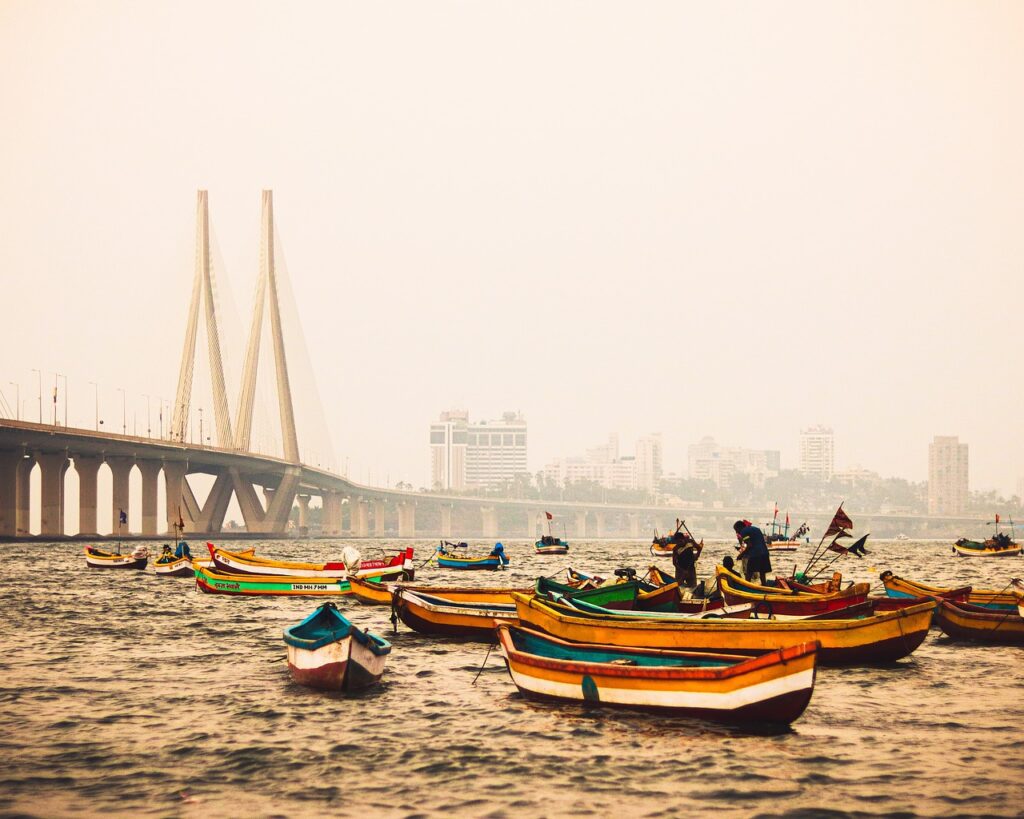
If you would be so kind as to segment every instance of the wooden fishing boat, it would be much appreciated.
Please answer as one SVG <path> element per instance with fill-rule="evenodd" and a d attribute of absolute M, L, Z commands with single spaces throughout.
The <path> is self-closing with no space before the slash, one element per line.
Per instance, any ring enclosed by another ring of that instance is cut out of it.
<path fill-rule="evenodd" d="M 194 569 L 202 568 L 215 569 L 213 558 L 211 554 L 206 555 L 196 554 L 191 558 Z M 248 547 L 250 548 L 234 550 L 231 554 L 247 557 L 253 557 L 256 553 L 256 547 Z M 208 542 L 206 545 L 208 550 L 215 545 Z"/>
<path fill-rule="evenodd" d="M 338 596 L 350 593 L 349 581 L 336 578 L 282 576 L 229 574 L 223 574 L 210 569 L 199 568 L 194 571 L 197 588 L 204 593 L 239 596 Z"/>
<path fill-rule="evenodd" d="M 806 523 L 801 524 L 793 534 L 789 535 L 789 515 L 787 511 L 785 525 L 778 523 L 778 511 L 777 507 L 772 522 L 764 527 L 766 546 L 770 553 L 795 552 L 803 542 L 806 542 L 806 538 L 809 528 Z"/>
<path fill-rule="evenodd" d="M 147 548 L 142 545 L 129 554 L 116 554 L 107 552 L 92 546 L 86 546 L 84 550 L 87 566 L 96 569 L 125 569 L 144 570 L 148 564 L 149 552 Z"/>
<path fill-rule="evenodd" d="M 193 577 L 195 572 L 192 564 L 192 560 L 186 557 L 182 557 L 168 561 L 162 562 L 158 559 L 154 564 L 155 574 L 159 577 Z"/>
<path fill-rule="evenodd" d="M 440 567 L 464 570 L 495 570 L 503 568 L 511 562 L 504 553 L 504 548 L 501 543 L 497 543 L 490 555 L 474 558 L 459 556 L 445 550 L 443 545 L 437 548 L 437 562 Z"/>
<path fill-rule="evenodd" d="M 517 588 L 416 586 L 367 580 L 353 577 L 349 579 L 352 594 L 361 602 L 373 605 L 391 605 L 393 591 L 397 588 L 405 588 L 414 593 L 442 597 L 453 602 L 494 603 L 509 605 L 513 604 L 512 593 L 517 592 L 529 594 L 533 590 L 529 588 Z"/>
<path fill-rule="evenodd" d="M 358 629 L 338 611 L 334 603 L 325 603 L 298 624 L 284 629 L 284 635 L 289 670 L 295 683 L 319 689 L 352 691 L 372 686 L 378 682 L 383 674 L 387 658 L 392 646 L 381 637 Z"/>
<path fill-rule="evenodd" d="M 936 587 L 899 577 L 887 570 L 880 574 L 880 578 L 889 597 L 896 598 L 922 597 L 947 599 L 956 602 L 995 608 L 1010 609 L 1014 607 L 1013 595 L 1003 594 L 988 590 L 975 590 L 970 586 L 951 588 Z"/>
<path fill-rule="evenodd" d="M 548 555 L 555 554 L 567 554 L 569 550 L 569 543 L 556 536 L 546 535 L 535 542 L 535 550 L 537 554 L 544 554 Z"/>
<path fill-rule="evenodd" d="M 858 619 L 793 621 L 715 619 L 674 622 L 642 621 L 617 621 L 607 617 L 561 614 L 541 599 L 515 594 L 516 611 L 522 624 L 573 642 L 608 644 L 626 647 L 665 648 L 699 651 L 726 651 L 730 653 L 755 654 L 804 642 L 821 642 L 819 662 L 834 665 L 891 662 L 909 655 L 923 642 L 930 626 L 935 606 L 929 602 L 896 611 Z"/>
<path fill-rule="evenodd" d="M 399 585 L 392 594 L 394 613 L 410 628 L 424 634 L 441 635 L 493 642 L 493 632 L 495 621 L 516 621 L 516 604 L 458 602 L 438 596 L 417 593 Z"/>
<path fill-rule="evenodd" d="M 830 580 L 819 583 L 809 584 L 797 581 L 791 578 L 777 577 L 766 585 L 759 584 L 745 579 L 735 572 L 727 569 L 723 566 L 717 566 L 715 575 L 727 574 L 732 588 L 754 594 L 781 594 L 800 593 L 818 595 L 839 593 L 842 589 L 842 575 L 838 572 L 834 573 Z M 853 584 L 847 584 L 848 589 Z"/>
<path fill-rule="evenodd" d="M 381 559 L 364 559 L 355 552 L 348 565 L 342 560 L 319 563 L 274 560 L 225 550 L 208 544 L 209 551 L 216 571 L 223 574 L 264 575 L 277 577 L 292 576 L 304 578 L 318 577 L 323 578 L 347 579 L 351 571 L 360 576 L 369 576 L 365 573 L 383 568 L 403 570 L 411 578 L 414 568 L 412 561 L 413 548 L 409 547 L 392 556 Z"/>
<path fill-rule="evenodd" d="M 817 643 L 804 643 L 751 658 L 737 655 L 625 648 L 613 646 L 573 644 L 530 629 L 499 623 L 496 631 L 512 680 L 523 694 L 531 698 L 565 700 L 659 711 L 720 721 L 789 724 L 800 716 L 808 704 L 814 689 Z"/>
<path fill-rule="evenodd" d="M 846 589 L 831 593 L 788 592 L 778 589 L 772 592 L 756 592 L 740 587 L 735 587 L 732 582 L 734 575 L 723 568 L 718 577 L 719 588 L 727 604 L 732 605 L 744 603 L 757 604 L 759 610 L 764 609 L 769 618 L 773 614 L 795 616 L 821 614 L 865 602 L 871 586 L 866 583 L 856 584 Z"/>
<path fill-rule="evenodd" d="M 1019 612 L 1009 611 L 996 611 L 964 603 L 957 603 L 944 599 L 940 599 L 936 615 L 936 622 L 943 632 L 952 638 L 980 642 L 1005 645 L 1024 645 L 1024 617 Z"/>
<path fill-rule="evenodd" d="M 752 616 L 754 606 L 748 603 L 735 606 L 722 607 L 714 609 L 698 609 L 692 612 L 667 612 L 657 611 L 610 609 L 593 604 L 585 600 L 570 596 L 551 595 L 546 600 L 553 610 L 568 614 L 583 613 L 604 616 L 616 621 L 623 620 L 658 620 L 662 622 L 687 621 L 694 619 L 718 617 L 733 617 L 743 619 Z"/>
<path fill-rule="evenodd" d="M 953 546 L 954 553 L 961 557 L 1010 557 L 1020 555 L 1022 550 L 1020 545 L 1003 535 L 1005 541 L 999 538 L 990 538 L 983 542 L 974 541 L 966 539 L 959 539 Z"/>

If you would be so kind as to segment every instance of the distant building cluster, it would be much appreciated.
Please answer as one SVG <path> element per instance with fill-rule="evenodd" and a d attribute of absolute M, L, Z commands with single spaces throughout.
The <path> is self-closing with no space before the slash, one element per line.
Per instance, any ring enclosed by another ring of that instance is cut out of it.
<path fill-rule="evenodd" d="M 754 486 L 762 488 L 767 478 L 778 476 L 780 468 L 780 453 L 776 450 L 759 450 L 721 446 L 711 436 L 706 436 L 697 443 L 688 446 L 688 475 L 690 479 L 708 480 L 713 482 L 717 488 L 726 489 L 731 488 L 736 475 L 746 476 Z"/>
<path fill-rule="evenodd" d="M 430 426 L 431 473 L 429 486 L 436 491 L 460 491 L 470 489 L 499 487 L 521 475 L 528 474 L 527 461 L 527 422 L 519 413 L 507 412 L 499 420 L 471 422 L 467 410 L 452 410 L 441 413 L 438 421 Z"/>
<path fill-rule="evenodd" d="M 542 474 L 545 481 L 562 486 L 579 481 L 591 481 L 607 489 L 626 490 L 640 489 L 650 491 L 657 488 L 663 473 L 663 449 L 661 433 L 655 433 L 637 438 L 633 456 L 620 456 L 618 435 L 614 433 L 609 435 L 607 442 L 587 450 L 584 456 L 556 458 L 543 467 Z"/>
<path fill-rule="evenodd" d="M 816 477 L 823 481 L 830 481 L 834 472 L 834 442 L 832 429 L 818 425 L 801 430 L 799 442 L 799 471 L 804 475 Z"/>
<path fill-rule="evenodd" d="M 968 457 L 968 444 L 959 442 L 958 436 L 935 436 L 929 447 L 928 512 L 933 515 L 959 515 L 967 512 L 969 498 Z"/>

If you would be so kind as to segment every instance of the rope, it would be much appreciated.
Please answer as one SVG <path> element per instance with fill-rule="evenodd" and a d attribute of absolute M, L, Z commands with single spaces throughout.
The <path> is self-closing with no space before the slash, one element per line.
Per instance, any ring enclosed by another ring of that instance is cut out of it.
<path fill-rule="evenodd" d="M 475 686 L 476 683 L 482 672 L 486 666 L 490 654 L 495 644 L 489 644 L 484 660 L 475 677 L 471 684 L 471 685 Z"/>
<path fill-rule="evenodd" d="M 993 629 L 993 631 L 997 630 L 1007 619 L 1010 615 L 1016 613 L 1015 609 L 1010 608 L 1006 613 L 1000 621 L 996 625 Z M 998 594 L 1003 594 L 1014 584 L 1014 580 L 1011 580 Z"/>

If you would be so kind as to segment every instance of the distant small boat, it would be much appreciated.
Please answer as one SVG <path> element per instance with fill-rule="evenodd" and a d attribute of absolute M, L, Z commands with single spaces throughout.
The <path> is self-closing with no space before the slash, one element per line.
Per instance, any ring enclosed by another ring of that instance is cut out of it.
<path fill-rule="evenodd" d="M 810 530 L 806 522 L 801 524 L 790 537 L 789 531 L 790 521 L 788 511 L 786 514 L 785 525 L 778 523 L 778 508 L 776 504 L 772 523 L 765 525 L 766 532 L 765 541 L 769 552 L 795 552 L 802 542 L 806 542 L 806 537 Z"/>
<path fill-rule="evenodd" d="M 895 538 L 896 541 L 909 541 L 910 538 L 905 534 L 903 533 L 899 533 Z"/>
<path fill-rule="evenodd" d="M 560 538 L 551 534 L 551 523 L 554 517 L 551 513 L 545 512 L 547 528 L 547 533 L 534 543 L 537 554 L 564 554 L 568 553 L 569 545 L 567 538 Z"/>
<path fill-rule="evenodd" d="M 503 544 L 497 543 L 489 555 L 473 558 L 458 556 L 446 550 L 445 545 L 451 546 L 454 544 L 442 544 L 436 551 L 438 566 L 445 568 L 450 568 L 464 570 L 493 570 L 500 569 L 509 564 L 509 558 L 505 555 Z"/>
<path fill-rule="evenodd" d="M 598 644 L 581 645 L 561 640 L 531 629 L 499 623 L 498 637 L 512 680 L 524 695 L 535 698 L 578 701 L 594 704 L 656 710 L 729 722 L 757 722 L 787 724 L 800 717 L 813 693 L 818 643 L 806 642 L 763 654 L 755 658 L 719 653 L 617 647 Z"/>
<path fill-rule="evenodd" d="M 148 564 L 149 552 L 145 546 L 139 546 L 130 554 L 116 554 L 107 552 L 92 546 L 86 546 L 84 550 L 87 566 L 96 569 L 125 569 L 144 570 Z"/>
<path fill-rule="evenodd" d="M 1010 557 L 1020 555 L 1022 550 L 1020 545 L 1003 535 L 1006 540 L 991 538 L 983 542 L 979 542 L 961 538 L 953 546 L 954 553 L 961 557 Z"/>
<path fill-rule="evenodd" d="M 385 639 L 366 630 L 360 631 L 329 602 L 322 605 L 298 624 L 284 629 L 284 641 L 287 647 L 288 666 L 294 681 L 299 684 L 319 689 L 353 691 L 376 685 L 382 677 L 391 646 Z"/>

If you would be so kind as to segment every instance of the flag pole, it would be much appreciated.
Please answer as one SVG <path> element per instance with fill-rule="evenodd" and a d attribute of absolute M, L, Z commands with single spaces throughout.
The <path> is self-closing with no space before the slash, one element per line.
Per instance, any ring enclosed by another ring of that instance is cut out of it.
<path fill-rule="evenodd" d="M 804 574 L 807 575 L 811 566 L 815 563 L 825 539 L 830 533 L 829 531 L 834 523 L 836 518 L 841 511 L 845 501 L 842 501 L 839 506 L 830 523 L 814 551 L 804 570 Z"/>

